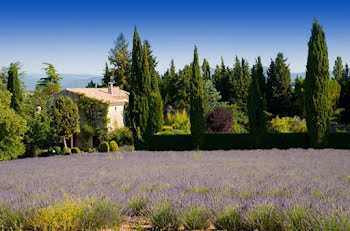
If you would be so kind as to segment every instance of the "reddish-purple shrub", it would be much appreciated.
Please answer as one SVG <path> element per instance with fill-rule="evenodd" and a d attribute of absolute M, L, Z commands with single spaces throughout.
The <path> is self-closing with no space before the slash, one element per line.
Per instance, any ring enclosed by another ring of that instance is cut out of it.
<path fill-rule="evenodd" d="M 233 120 L 232 113 L 225 109 L 221 107 L 217 107 L 214 111 L 206 116 L 206 120 L 207 130 L 208 133 L 230 133 L 233 124 Z"/>

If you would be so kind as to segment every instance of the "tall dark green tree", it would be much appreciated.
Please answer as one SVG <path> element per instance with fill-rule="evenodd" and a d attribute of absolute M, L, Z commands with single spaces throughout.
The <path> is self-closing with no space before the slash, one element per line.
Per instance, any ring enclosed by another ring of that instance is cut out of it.
<path fill-rule="evenodd" d="M 106 61 L 105 66 L 103 77 L 101 82 L 101 86 L 103 87 L 107 87 L 109 82 L 111 82 L 112 78 L 111 79 L 112 74 L 108 65 Z"/>
<path fill-rule="evenodd" d="M 260 138 L 265 134 L 266 130 L 266 118 L 265 114 L 266 106 L 266 101 L 262 90 L 263 86 L 264 88 L 263 79 L 265 79 L 262 69 L 262 64 L 259 56 L 255 64 L 252 69 L 251 74 L 252 72 L 252 80 L 250 83 L 248 93 L 248 110 L 249 122 L 250 132 L 256 144 L 258 144 Z"/>
<path fill-rule="evenodd" d="M 148 54 L 147 54 L 150 73 L 151 79 L 151 90 L 159 92 L 160 91 L 159 86 L 160 75 L 159 74 L 156 70 L 157 65 L 158 63 L 155 56 L 153 54 L 153 50 L 152 52 L 151 46 L 148 40 L 145 40 L 144 42 L 144 46 L 148 46 L 147 47 Z"/>
<path fill-rule="evenodd" d="M 331 109 L 330 103 L 328 98 L 329 94 L 329 70 L 328 51 L 326 43 L 325 35 L 321 26 L 319 25 L 317 20 L 315 20 L 313 25 L 310 39 L 308 45 L 308 56 L 306 68 L 305 88 L 306 118 L 309 137 L 310 135 L 310 141 L 313 147 L 321 147 L 326 143 L 326 139 L 329 128 L 330 113 Z"/>
<path fill-rule="evenodd" d="M 336 81 L 337 79 L 337 82 L 341 85 L 345 84 L 344 83 L 343 73 L 344 71 L 342 60 L 342 58 L 338 56 L 335 61 L 335 63 L 333 69 L 333 74 Z"/>
<path fill-rule="evenodd" d="M 241 63 L 236 55 L 236 57 L 235 64 L 232 73 L 232 78 L 230 82 L 232 82 L 232 92 L 229 101 L 232 104 L 236 104 L 242 111 L 247 112 L 247 107 L 248 91 L 251 80 L 251 77 L 249 72 L 249 68 L 248 64 L 246 60 L 242 59 Z"/>
<path fill-rule="evenodd" d="M 171 60 L 170 66 L 165 73 L 162 78 L 160 88 L 162 97 L 165 105 L 167 106 L 172 105 L 170 106 L 174 106 L 174 98 L 173 100 L 176 90 L 177 92 L 176 86 L 174 85 L 177 80 L 178 77 L 176 73 L 175 67 L 174 60 Z"/>
<path fill-rule="evenodd" d="M 120 33 L 120 34 L 115 42 L 114 40 L 114 47 L 110 49 L 108 59 L 110 63 L 111 67 L 111 73 L 113 73 L 113 76 L 115 84 L 119 86 L 120 88 L 124 90 L 129 91 L 130 86 L 129 85 L 129 80 L 131 64 L 130 55 L 128 48 L 129 43 L 127 41 L 123 33 Z M 104 80 L 104 86 L 108 86 L 108 81 L 107 84 Z"/>
<path fill-rule="evenodd" d="M 18 70 L 19 72 L 20 67 L 19 63 L 11 63 L 9 68 L 8 75 L 7 90 L 12 94 L 11 98 L 11 102 L 10 104 L 11 108 L 15 110 L 17 113 L 20 109 L 20 106 L 23 100 L 23 95 L 21 87 L 21 82 L 18 75 Z"/>
<path fill-rule="evenodd" d="M 276 59 L 272 61 L 268 70 L 267 87 L 266 95 L 267 97 L 267 111 L 275 115 L 284 116 L 294 116 L 293 109 L 292 94 L 291 77 L 290 72 L 289 65 L 286 64 L 287 59 L 285 59 L 282 53 L 278 53 Z"/>
<path fill-rule="evenodd" d="M 190 84 L 191 93 L 190 96 L 190 114 L 191 132 L 192 140 L 194 148 L 198 149 L 203 141 L 205 129 L 204 105 L 204 99 L 203 80 L 201 76 L 199 63 L 198 56 L 197 48 L 195 45 L 194 52 L 194 57 L 192 65 L 192 74 Z"/>
<path fill-rule="evenodd" d="M 221 101 L 225 101 L 226 102 L 230 101 L 231 95 L 232 97 L 232 92 L 233 86 L 231 73 L 229 68 L 225 66 L 225 64 L 223 59 L 221 56 L 221 65 L 216 67 L 215 71 L 212 77 L 212 79 L 216 89 L 219 91 L 222 97 Z"/>
<path fill-rule="evenodd" d="M 346 124 L 350 124 L 350 73 L 348 64 L 345 64 L 345 67 L 343 73 L 343 77 L 345 85 L 342 89 L 343 91 L 342 90 L 343 95 L 341 95 L 339 100 L 341 109 L 342 108 L 344 108 L 344 110 L 341 114 L 342 122 Z"/>
<path fill-rule="evenodd" d="M 147 53 L 148 55 L 148 46 L 142 46 L 141 41 L 136 28 L 135 27 L 133 39 L 132 62 L 130 81 L 129 111 L 129 124 L 134 136 L 135 145 L 137 148 L 141 148 L 145 145 L 147 133 L 147 128 L 149 116 L 149 106 L 148 99 L 151 92 L 151 79 L 149 69 Z"/>
<path fill-rule="evenodd" d="M 149 116 L 147 128 L 148 130 L 148 135 L 151 135 L 157 132 L 161 131 L 163 124 L 164 119 L 163 116 L 163 103 L 162 98 L 160 92 L 158 81 L 159 81 L 159 75 L 157 71 L 155 70 L 157 63 L 156 58 L 153 56 L 150 44 L 146 39 L 144 42 L 144 49 L 146 49 L 149 66 L 150 77 L 151 81 L 150 86 L 151 84 L 151 92 L 149 96 L 148 103 L 149 101 Z"/>
<path fill-rule="evenodd" d="M 206 82 L 206 80 L 210 80 L 211 78 L 210 67 L 209 63 L 205 58 L 203 61 L 202 68 L 203 78 Z"/>
<path fill-rule="evenodd" d="M 173 97 L 174 107 L 174 109 L 180 111 L 185 110 L 189 110 L 190 108 L 190 96 L 189 98 L 190 92 L 190 81 L 192 74 L 192 67 L 189 65 L 185 65 L 183 69 L 179 71 L 179 73 L 177 76 L 176 81 L 174 81 L 174 86 L 176 89 L 175 93 Z"/>
<path fill-rule="evenodd" d="M 296 111 L 297 115 L 301 118 L 305 118 L 306 114 L 305 101 L 304 82 L 304 79 L 298 76 L 297 76 L 295 80 L 294 94 L 295 96 Z"/>

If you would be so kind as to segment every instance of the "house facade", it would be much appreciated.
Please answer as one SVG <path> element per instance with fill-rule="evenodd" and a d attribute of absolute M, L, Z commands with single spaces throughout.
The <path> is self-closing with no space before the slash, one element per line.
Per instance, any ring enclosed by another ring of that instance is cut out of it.
<path fill-rule="evenodd" d="M 81 148 L 84 148 L 96 146 L 99 144 L 96 135 L 90 135 L 84 134 L 83 127 L 91 124 L 91 119 L 94 124 L 99 124 L 100 121 L 106 121 L 106 125 L 101 123 L 101 129 L 107 129 L 107 132 L 111 131 L 116 127 L 120 128 L 125 126 L 126 123 L 125 112 L 126 107 L 129 102 L 129 93 L 121 89 L 117 86 L 113 86 L 113 83 L 109 83 L 107 88 L 68 88 L 54 95 L 54 99 L 60 96 L 70 97 L 77 105 L 79 109 L 80 123 L 81 133 L 74 135 L 74 146 Z M 79 98 L 84 97 L 88 99 L 96 100 L 96 102 L 100 102 L 105 104 L 108 108 L 106 116 L 108 118 L 100 118 L 101 114 L 99 111 L 95 111 L 92 109 L 87 113 L 85 108 L 83 109 L 79 103 Z"/>

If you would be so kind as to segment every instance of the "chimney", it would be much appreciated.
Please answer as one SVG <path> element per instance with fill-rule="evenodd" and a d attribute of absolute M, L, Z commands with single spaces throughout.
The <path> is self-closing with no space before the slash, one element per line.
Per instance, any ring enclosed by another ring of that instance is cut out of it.
<path fill-rule="evenodd" d="M 108 82 L 108 94 L 112 94 L 113 96 L 113 82 Z"/>

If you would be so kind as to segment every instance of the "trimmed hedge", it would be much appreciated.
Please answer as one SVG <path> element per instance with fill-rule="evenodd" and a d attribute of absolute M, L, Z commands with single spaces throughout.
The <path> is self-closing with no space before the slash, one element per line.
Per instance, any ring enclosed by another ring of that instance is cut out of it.
<path fill-rule="evenodd" d="M 204 141 L 201 150 L 219 150 L 242 149 L 269 149 L 276 148 L 280 149 L 299 148 L 310 148 L 308 133 L 267 133 L 256 145 L 253 139 L 249 134 L 205 134 Z M 193 150 L 191 139 L 191 135 L 153 135 L 149 140 L 148 150 L 157 151 L 173 150 L 176 151 Z M 328 144 L 325 148 L 350 149 L 350 133 L 330 133 L 328 139 Z"/>
<path fill-rule="evenodd" d="M 336 133 L 330 133 L 328 137 L 328 144 L 327 146 L 331 148 L 342 149 L 350 149 L 350 133 L 340 132 Z"/>
<path fill-rule="evenodd" d="M 113 140 L 109 142 L 110 150 L 112 152 L 118 151 L 119 148 L 117 142 Z"/>
<path fill-rule="evenodd" d="M 103 142 L 99 145 L 98 150 L 100 152 L 110 152 L 110 148 L 108 143 L 107 142 Z"/>
<path fill-rule="evenodd" d="M 74 154 L 81 154 L 81 150 L 77 147 L 74 147 L 71 149 L 71 153 Z"/>

